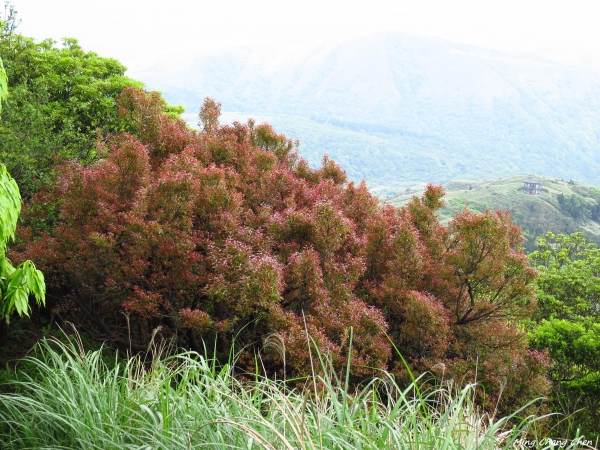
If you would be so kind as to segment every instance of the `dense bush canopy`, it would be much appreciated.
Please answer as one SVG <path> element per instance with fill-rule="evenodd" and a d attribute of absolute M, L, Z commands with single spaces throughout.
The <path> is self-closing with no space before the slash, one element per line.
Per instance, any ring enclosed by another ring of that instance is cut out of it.
<path fill-rule="evenodd" d="M 217 352 L 228 353 L 233 342 L 241 350 L 239 364 L 250 368 L 259 353 L 268 372 L 282 370 L 284 361 L 288 374 L 301 375 L 310 368 L 307 333 L 338 367 L 344 367 L 350 345 L 349 327 L 354 327 L 351 358 L 356 381 L 380 368 L 388 368 L 400 376 L 408 375 L 391 342 L 417 371 L 427 370 L 460 380 L 477 378 L 493 400 L 502 390 L 502 405 L 516 404 L 545 392 L 547 359 L 542 353 L 527 350 L 526 334 L 515 326 L 518 320 L 529 315 L 534 304 L 534 273 L 520 247 L 520 232 L 506 213 L 487 211 L 483 214 L 461 213 L 444 228 L 433 213 L 443 204 L 443 189 L 430 185 L 423 195 L 401 208 L 380 205 L 364 184 L 349 183 L 343 170 L 326 156 L 320 169 L 313 169 L 297 154 L 297 144 L 262 123 L 219 125 L 220 105 L 207 98 L 200 112 L 202 130 L 197 133 L 165 111 L 160 95 L 129 86 L 118 100 L 118 118 L 131 133 L 117 134 L 97 143 L 95 151 L 108 157 L 87 166 L 74 161 L 60 166 L 55 185 L 36 194 L 26 209 L 28 227 L 20 230 L 25 244 L 11 255 L 17 260 L 32 258 L 46 274 L 52 313 L 57 320 L 70 320 L 97 340 L 109 340 L 127 349 L 144 350 L 158 326 L 161 334 L 175 336 L 180 345 L 201 350 L 203 342 L 216 342 Z M 49 210 L 55 213 L 57 222 L 49 229 L 41 225 Z"/>
<path fill-rule="evenodd" d="M 114 59 L 101 57 L 93 52 L 85 52 L 72 37 L 64 39 L 60 48 L 51 39 L 39 42 L 19 34 L 10 33 L 0 37 L 0 53 L 7 73 L 9 94 L 4 105 L 0 130 L 0 160 L 19 184 L 23 198 L 27 200 L 47 181 L 53 177 L 53 167 L 62 161 L 75 158 L 84 162 L 93 161 L 97 156 L 94 147 L 94 142 L 100 129 L 107 133 L 121 131 L 115 108 L 115 100 L 126 86 L 141 86 L 141 83 L 124 76 L 125 67 Z"/>
<path fill-rule="evenodd" d="M 537 284 L 538 307 L 533 317 L 530 335 L 532 348 L 548 351 L 553 363 L 549 376 L 552 383 L 552 408 L 566 415 L 567 420 L 560 422 L 561 430 L 566 434 L 573 433 L 579 427 L 587 436 L 597 438 L 600 432 L 600 251 L 595 244 L 586 242 L 583 232 L 567 235 L 548 233 L 546 237 L 540 240 L 538 250 L 530 255 L 540 274 Z"/>

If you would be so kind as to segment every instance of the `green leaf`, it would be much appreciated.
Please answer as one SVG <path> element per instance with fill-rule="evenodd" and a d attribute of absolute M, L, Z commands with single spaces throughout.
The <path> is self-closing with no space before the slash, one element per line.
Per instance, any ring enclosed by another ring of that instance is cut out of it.
<path fill-rule="evenodd" d="M 2 101 L 6 99 L 8 90 L 6 73 L 1 58 L 0 60 L 0 113 L 2 110 Z"/>
<path fill-rule="evenodd" d="M 29 316 L 29 295 L 34 294 L 38 305 L 44 305 L 46 289 L 43 275 L 31 261 L 25 261 L 15 269 L 6 257 L 6 249 L 9 240 L 14 238 L 18 219 L 21 209 L 21 200 L 19 188 L 8 172 L 4 164 L 0 164 L 0 285 L 1 289 L 0 306 L 1 317 L 8 322 L 14 311 L 21 316 Z"/>

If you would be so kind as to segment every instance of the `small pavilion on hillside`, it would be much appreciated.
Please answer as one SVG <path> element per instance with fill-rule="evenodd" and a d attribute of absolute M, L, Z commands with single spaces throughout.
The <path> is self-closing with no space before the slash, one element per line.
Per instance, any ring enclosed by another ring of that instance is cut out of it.
<path fill-rule="evenodd" d="M 525 194 L 533 196 L 538 196 L 542 195 L 542 188 L 541 181 L 533 175 L 529 177 L 524 181 L 524 186 L 523 190 Z"/>

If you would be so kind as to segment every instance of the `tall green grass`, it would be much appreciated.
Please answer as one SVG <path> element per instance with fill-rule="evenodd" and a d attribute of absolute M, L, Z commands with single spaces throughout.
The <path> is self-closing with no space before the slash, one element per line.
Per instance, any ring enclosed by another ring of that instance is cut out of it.
<path fill-rule="evenodd" d="M 535 418 L 517 420 L 516 416 L 494 419 L 478 412 L 473 402 L 474 386 L 470 385 L 458 390 L 448 385 L 421 393 L 419 379 L 404 390 L 385 372 L 358 390 L 349 392 L 346 381 L 334 373 L 323 355 L 316 353 L 315 364 L 320 364 L 325 375 L 309 377 L 305 389 L 288 389 L 284 381 L 273 381 L 255 374 L 249 382 L 233 376 L 232 365 L 220 366 L 213 360 L 190 351 L 166 357 L 158 347 L 148 364 L 138 357 L 108 365 L 103 360 L 103 350 L 85 352 L 77 342 L 62 343 L 52 339 L 44 339 L 38 344 L 35 356 L 26 357 L 24 361 L 31 369 L 9 381 L 8 393 L 0 394 L 0 448 L 7 449 L 250 449 L 474 449 L 515 448 L 515 441 L 535 424 Z"/>

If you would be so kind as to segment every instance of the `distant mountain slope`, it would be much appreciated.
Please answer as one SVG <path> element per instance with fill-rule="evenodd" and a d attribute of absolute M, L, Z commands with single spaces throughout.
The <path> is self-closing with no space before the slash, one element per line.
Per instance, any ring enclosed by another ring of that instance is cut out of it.
<path fill-rule="evenodd" d="M 324 152 L 341 162 L 354 179 L 364 178 L 375 191 L 383 194 L 424 181 L 443 182 L 459 178 L 494 178 L 529 172 L 545 173 L 551 176 L 595 182 L 600 172 L 600 71 L 561 64 L 540 58 L 511 55 L 436 39 L 392 34 L 384 34 L 336 46 L 325 47 L 306 53 L 271 54 L 241 49 L 175 63 L 168 62 L 135 71 L 132 75 L 148 84 L 148 88 L 161 90 L 169 102 L 182 104 L 193 114 L 207 95 L 223 103 L 223 110 L 238 117 L 267 116 L 277 129 L 301 141 L 301 152 L 316 165 Z"/>
<path fill-rule="evenodd" d="M 538 197 L 526 195 L 523 191 L 525 176 L 516 176 L 502 179 L 482 181 L 453 181 L 444 185 L 446 204 L 439 214 L 441 221 L 446 222 L 451 219 L 456 211 L 460 211 L 465 207 L 474 212 L 481 212 L 486 209 L 495 210 L 509 210 L 513 221 L 523 228 L 526 241 L 524 245 L 528 251 L 534 250 L 537 238 L 549 231 L 556 233 L 571 233 L 579 231 L 585 232 L 590 240 L 600 243 L 600 217 L 598 205 L 600 198 L 600 189 L 547 177 L 540 177 L 542 184 L 542 195 Z M 408 189 L 385 200 L 389 203 L 397 206 L 407 203 L 413 195 L 421 195 L 422 189 Z"/>

